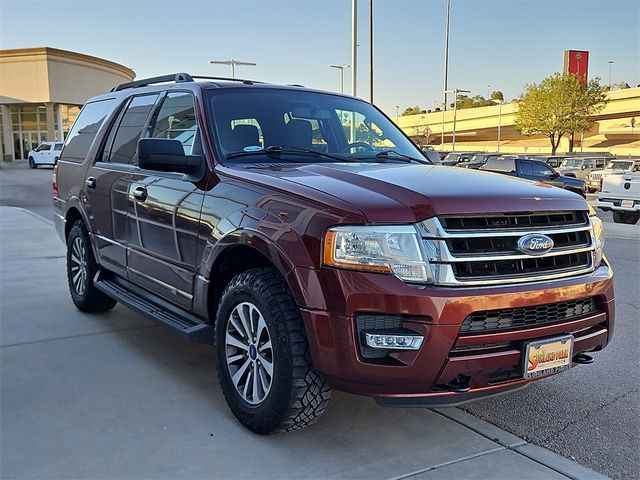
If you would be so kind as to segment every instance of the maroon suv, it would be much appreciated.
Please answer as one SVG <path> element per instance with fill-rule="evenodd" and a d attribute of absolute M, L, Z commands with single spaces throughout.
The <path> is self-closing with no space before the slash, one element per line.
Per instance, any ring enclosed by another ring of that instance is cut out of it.
<path fill-rule="evenodd" d="M 593 359 L 585 353 L 601 350 L 612 338 L 614 315 L 612 271 L 603 255 L 603 225 L 580 196 L 555 187 L 495 174 L 431 164 L 414 144 L 376 107 L 359 99 L 297 87 L 193 77 L 179 74 L 123 84 L 86 103 L 68 136 L 53 181 L 57 227 L 68 247 L 67 266 L 71 297 L 80 311 L 105 312 L 120 302 L 192 340 L 216 345 L 218 376 L 230 409 L 245 426 L 258 433 L 296 429 L 314 422 L 325 409 L 332 388 L 374 397 L 380 404 L 444 406 L 504 392 Z"/>

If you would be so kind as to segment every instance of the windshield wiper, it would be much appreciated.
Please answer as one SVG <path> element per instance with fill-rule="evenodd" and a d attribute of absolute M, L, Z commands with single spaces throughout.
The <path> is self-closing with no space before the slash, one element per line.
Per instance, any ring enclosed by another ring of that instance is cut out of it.
<path fill-rule="evenodd" d="M 397 156 L 393 159 L 395 159 L 403 161 L 407 163 L 415 162 L 423 164 L 429 163 L 425 160 L 421 160 L 401 153 L 394 150 L 385 150 L 377 153 L 375 156 L 376 159 L 380 159 L 381 163 L 384 163 L 386 159 L 391 158 L 389 154 L 393 154 Z M 356 158 L 361 159 L 372 158 L 367 155 L 361 157 L 351 156 L 351 158 Z"/>
<path fill-rule="evenodd" d="M 270 146 L 264 149 L 249 151 L 244 151 L 232 152 L 226 155 L 226 159 L 230 159 L 245 156 L 259 155 L 276 156 L 280 157 L 281 154 L 305 154 L 328 158 L 341 162 L 351 162 L 354 160 L 339 157 L 326 153 L 300 147 L 288 145 L 278 145 L 276 146 Z M 298 160 L 290 159 L 282 159 L 285 161 L 295 162 Z"/>

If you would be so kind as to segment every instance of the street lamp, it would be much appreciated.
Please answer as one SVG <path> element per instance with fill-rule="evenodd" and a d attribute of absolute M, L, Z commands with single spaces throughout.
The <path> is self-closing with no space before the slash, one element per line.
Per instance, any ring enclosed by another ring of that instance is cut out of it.
<path fill-rule="evenodd" d="M 472 91 L 460 89 L 455 88 L 457 89 L 447 90 L 444 92 L 446 97 L 446 94 L 450 93 L 454 94 L 454 112 L 453 121 L 452 144 L 452 152 L 455 152 L 456 131 L 457 109 L 457 98 L 458 94 L 463 93 L 469 93 Z"/>
<path fill-rule="evenodd" d="M 232 79 L 235 79 L 235 66 L 256 66 L 256 63 L 239 61 L 232 59 L 230 60 L 213 60 L 209 61 L 209 64 L 214 64 L 231 65 Z"/>
<path fill-rule="evenodd" d="M 395 106 L 396 112 L 396 124 L 398 124 L 399 113 L 399 109 L 401 107 L 398 105 Z"/>
<path fill-rule="evenodd" d="M 613 59 L 608 61 L 609 67 L 609 89 L 611 89 L 612 83 L 612 66 L 614 63 Z"/>
<path fill-rule="evenodd" d="M 445 118 L 445 104 L 443 103 L 440 104 L 442 111 L 442 119 L 441 138 L 441 149 L 444 144 L 444 138 Z"/>
<path fill-rule="evenodd" d="M 502 108 L 503 100 L 498 99 L 494 99 L 493 102 L 499 105 L 499 120 L 497 134 L 497 153 L 501 152 L 500 151 L 501 135 L 501 122 Z"/>
<path fill-rule="evenodd" d="M 446 110 L 447 101 L 448 77 L 448 70 L 449 36 L 450 15 L 451 7 L 451 0 L 447 0 L 446 20 L 445 27 L 445 36 L 444 69 L 444 86 L 443 84 L 444 96 L 443 102 L 444 106 L 443 109 Z"/>
<path fill-rule="evenodd" d="M 343 64 L 345 65 L 330 65 L 330 68 L 340 69 L 340 92 L 344 94 L 344 70 L 350 67 L 348 66 L 350 65 Z"/>

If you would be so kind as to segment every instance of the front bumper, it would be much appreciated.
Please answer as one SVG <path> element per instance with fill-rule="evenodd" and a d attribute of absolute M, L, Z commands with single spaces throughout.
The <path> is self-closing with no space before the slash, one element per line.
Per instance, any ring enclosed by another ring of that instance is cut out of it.
<path fill-rule="evenodd" d="M 417 287 L 405 284 L 393 276 L 332 269 L 293 271 L 306 285 L 315 285 L 306 307 L 302 311 L 315 367 L 326 375 L 334 388 L 352 393 L 376 397 L 381 403 L 446 405 L 458 403 L 524 386 L 532 380 L 522 378 L 522 342 L 571 333 L 575 336 L 574 354 L 603 349 L 612 338 L 614 318 L 614 295 L 611 269 L 604 263 L 591 274 L 566 279 L 505 287 L 461 288 Z M 473 312 L 540 305 L 590 297 L 598 297 L 599 311 L 574 321 L 489 333 L 459 336 L 461 324 Z M 392 364 L 371 361 L 362 357 L 355 319 L 360 312 L 403 316 L 403 327 L 425 336 L 422 347 L 415 351 L 398 351 L 390 354 Z M 469 377 L 469 392 L 455 393 L 442 387 L 454 381 L 460 374 Z M 508 347 L 483 351 L 483 345 L 506 343 Z"/>

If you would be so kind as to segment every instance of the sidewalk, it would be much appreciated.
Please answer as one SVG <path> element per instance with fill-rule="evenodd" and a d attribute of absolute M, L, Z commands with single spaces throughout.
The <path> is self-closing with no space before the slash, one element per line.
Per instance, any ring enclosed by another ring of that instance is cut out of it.
<path fill-rule="evenodd" d="M 86 315 L 76 310 L 69 299 L 65 275 L 65 249 L 48 221 L 20 208 L 0 207 L 0 374 L 2 478 L 380 478 L 445 479 L 449 478 L 506 479 L 583 479 L 604 477 L 548 450 L 533 445 L 459 409 L 382 409 L 369 399 L 335 392 L 326 414 L 311 428 L 295 433 L 257 437 L 239 425 L 228 410 L 217 383 L 214 355 L 209 347 L 189 343 L 123 307 L 106 314 Z"/>

